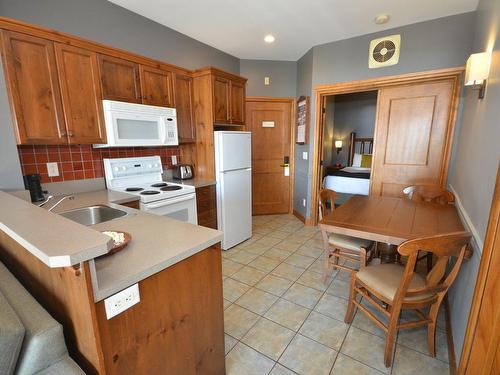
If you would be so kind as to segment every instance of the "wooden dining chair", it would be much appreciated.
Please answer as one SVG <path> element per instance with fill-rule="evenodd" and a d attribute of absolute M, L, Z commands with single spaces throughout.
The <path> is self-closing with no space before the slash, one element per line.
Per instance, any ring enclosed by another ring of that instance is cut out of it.
<path fill-rule="evenodd" d="M 403 189 L 403 193 L 407 199 L 418 202 L 430 202 L 440 204 L 442 205 L 453 204 L 455 200 L 454 194 L 443 188 L 439 186 L 433 185 L 412 185 L 414 186 L 409 186 Z M 427 264 L 427 271 L 429 272 L 432 267 L 433 262 L 433 258 L 432 254 L 427 252 L 417 258 L 417 263 L 425 259 Z"/>
<path fill-rule="evenodd" d="M 448 290 L 454 281 L 462 264 L 468 243 L 471 237 L 470 233 L 464 232 L 457 232 L 448 234 L 410 240 L 399 245 L 398 252 L 403 256 L 408 257 L 405 266 L 397 263 L 385 263 L 364 268 L 352 276 L 349 303 L 345 318 L 345 323 L 351 323 L 357 307 L 379 327 L 386 332 L 386 340 L 384 358 L 385 365 L 390 368 L 392 361 L 394 341 L 398 330 L 403 329 L 408 329 L 427 325 L 427 336 L 429 352 L 431 356 L 435 357 L 435 333 L 437 316 L 442 301 Z M 414 272 L 418 252 L 423 249 L 431 252 L 437 257 L 437 261 L 429 273 L 424 276 Z M 358 295 L 371 304 L 388 319 L 387 325 L 383 322 L 358 301 Z M 402 310 L 414 310 L 418 318 L 411 321 L 399 322 L 400 315 Z M 451 270 L 446 274 L 449 257 L 457 258 Z M 423 312 L 422 308 L 429 308 L 427 312 Z"/>
<path fill-rule="evenodd" d="M 343 269 L 351 272 L 355 272 L 359 269 L 366 266 L 369 261 L 373 258 L 375 251 L 374 243 L 368 240 L 358 238 L 339 234 L 332 233 L 322 230 L 325 251 L 323 273 L 323 283 L 327 280 L 330 267 L 334 269 Z M 328 203 L 330 212 L 335 210 L 335 203 L 336 192 L 329 189 L 322 189 L 319 193 L 319 215 L 321 220 L 328 211 Z M 358 267 L 350 267 L 345 264 L 338 264 L 341 259 L 354 264 Z"/>

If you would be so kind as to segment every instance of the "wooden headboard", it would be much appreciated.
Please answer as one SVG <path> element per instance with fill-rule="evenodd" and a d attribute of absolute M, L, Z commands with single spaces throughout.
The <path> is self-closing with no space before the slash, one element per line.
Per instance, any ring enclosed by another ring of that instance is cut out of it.
<path fill-rule="evenodd" d="M 348 160 L 348 166 L 352 166 L 353 159 L 355 153 L 366 154 L 373 154 L 373 138 L 357 138 L 355 132 L 352 132 L 350 135 L 349 151 Z"/>

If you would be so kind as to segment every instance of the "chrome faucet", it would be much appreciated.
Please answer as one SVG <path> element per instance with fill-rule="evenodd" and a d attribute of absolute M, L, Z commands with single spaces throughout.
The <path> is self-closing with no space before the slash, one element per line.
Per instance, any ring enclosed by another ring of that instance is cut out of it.
<path fill-rule="evenodd" d="M 66 199 L 71 200 L 75 199 L 74 195 L 67 195 L 62 197 L 56 202 L 56 203 L 49 208 L 48 207 L 48 211 L 51 211 L 56 207 L 63 201 Z M 40 207 L 43 206 L 50 201 L 53 197 L 52 195 L 49 195 L 44 201 L 37 205 Z"/>

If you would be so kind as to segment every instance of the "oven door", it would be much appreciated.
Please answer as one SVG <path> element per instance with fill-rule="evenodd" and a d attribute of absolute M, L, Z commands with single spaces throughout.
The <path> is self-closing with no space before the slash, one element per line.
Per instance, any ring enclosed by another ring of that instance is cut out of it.
<path fill-rule="evenodd" d="M 191 223 L 197 225 L 196 194 L 193 193 L 150 203 L 141 203 L 140 206 L 141 210 L 154 214 L 168 217 L 174 219 Z"/>

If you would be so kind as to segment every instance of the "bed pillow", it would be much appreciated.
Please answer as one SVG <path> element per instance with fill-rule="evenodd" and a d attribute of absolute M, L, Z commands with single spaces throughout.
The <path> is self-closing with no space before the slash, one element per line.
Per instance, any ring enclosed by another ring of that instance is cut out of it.
<path fill-rule="evenodd" d="M 353 161 L 352 163 L 352 167 L 361 167 L 361 163 L 362 155 L 357 153 L 354 153 Z"/>
<path fill-rule="evenodd" d="M 371 168 L 372 164 L 372 155 L 370 154 L 362 154 L 361 156 L 361 160 L 360 167 L 367 168 Z"/>

